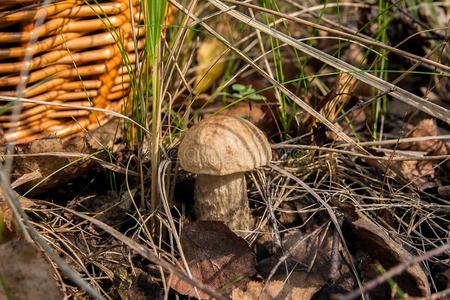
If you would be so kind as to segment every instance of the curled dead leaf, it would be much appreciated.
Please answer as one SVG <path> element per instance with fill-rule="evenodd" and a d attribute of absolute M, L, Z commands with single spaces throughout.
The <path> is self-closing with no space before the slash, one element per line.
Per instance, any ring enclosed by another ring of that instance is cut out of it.
<path fill-rule="evenodd" d="M 338 114 L 344 106 L 348 103 L 351 97 L 354 88 L 358 82 L 358 80 L 347 73 L 341 73 L 338 78 L 334 87 L 331 93 L 334 97 L 329 101 L 327 101 L 321 111 L 330 121 L 332 121 L 337 118 Z"/>
<path fill-rule="evenodd" d="M 402 161 L 400 165 L 400 169 L 403 175 L 410 180 L 421 190 L 434 187 L 436 186 L 435 179 L 435 170 L 433 162 L 429 161 Z"/>
<path fill-rule="evenodd" d="M 385 270 L 389 269 L 406 261 L 411 258 L 411 254 L 406 251 L 401 245 L 396 242 L 383 230 L 361 212 L 349 207 L 345 209 L 345 215 L 351 229 L 353 236 L 356 237 L 358 248 L 368 254 L 372 262 L 377 262 L 382 265 Z M 423 269 L 418 265 L 412 265 L 403 273 L 393 279 L 404 292 L 413 297 L 424 297 L 430 294 L 430 288 L 427 277 Z"/>

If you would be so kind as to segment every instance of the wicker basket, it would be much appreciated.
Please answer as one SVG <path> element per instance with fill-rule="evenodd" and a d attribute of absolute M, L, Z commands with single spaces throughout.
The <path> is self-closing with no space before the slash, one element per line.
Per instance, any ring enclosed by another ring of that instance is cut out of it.
<path fill-rule="evenodd" d="M 81 106 L 93 106 L 120 112 L 125 102 L 129 98 L 130 84 L 129 68 L 124 66 L 123 52 L 125 48 L 130 66 L 135 62 L 135 45 L 137 40 L 138 50 L 143 47 L 143 28 L 137 29 L 139 16 L 139 0 L 94 0 L 90 1 L 78 0 L 66 0 L 56 1 L 44 8 L 39 0 L 0 0 L 0 96 L 16 96 L 16 88 L 20 81 L 20 73 L 24 66 L 24 59 L 32 32 L 37 32 L 38 40 L 30 46 L 33 56 L 29 64 L 29 75 L 26 79 L 26 87 L 22 94 L 22 98 L 54 102 L 60 102 Z M 9 141 L 22 142 L 51 135 L 65 137 L 98 127 L 107 120 L 107 115 L 86 110 L 32 103 L 23 103 L 18 122 L 13 122 L 12 109 L 5 109 L 8 102 L 0 102 L 0 143 Z M 45 15 L 45 22 L 37 28 L 33 28 L 37 19 Z M 12 132 L 7 129 L 17 126 L 16 130 Z M 136 40 L 131 34 L 137 34 Z M 128 6 L 131 1 L 132 9 Z"/>

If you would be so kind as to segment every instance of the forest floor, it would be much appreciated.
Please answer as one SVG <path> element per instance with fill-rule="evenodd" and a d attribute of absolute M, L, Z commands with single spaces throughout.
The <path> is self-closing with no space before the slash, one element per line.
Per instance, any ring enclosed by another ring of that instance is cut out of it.
<path fill-rule="evenodd" d="M 159 46 L 155 76 L 160 97 L 153 97 L 144 118 L 138 119 L 134 109 L 128 116 L 149 130 L 144 132 L 124 118 L 114 118 L 104 126 L 80 136 L 62 139 L 51 137 L 15 145 L 14 155 L 0 154 L 3 161 L 0 216 L 0 299 L 39 299 L 41 294 L 50 299 L 72 298 L 137 299 L 185 299 L 189 297 L 228 299 L 444 299 L 450 296 L 450 53 L 449 49 L 450 1 L 305 1 L 283 0 L 237 1 L 225 0 L 169 1 L 175 16 L 163 31 Z M 202 220 L 196 215 L 195 174 L 183 169 L 178 158 L 180 142 L 192 125 L 216 115 L 226 115 L 248 120 L 263 132 L 271 146 L 271 161 L 245 174 L 248 203 L 254 223 L 249 230 L 232 230 L 221 222 Z M 159 136 L 146 134 L 153 127 Z M 39 250 L 26 246 L 33 241 Z"/>

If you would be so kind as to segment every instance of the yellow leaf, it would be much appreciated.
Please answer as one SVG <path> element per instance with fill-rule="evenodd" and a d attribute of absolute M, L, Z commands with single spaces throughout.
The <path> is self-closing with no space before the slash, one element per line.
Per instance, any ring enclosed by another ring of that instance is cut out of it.
<path fill-rule="evenodd" d="M 195 81 L 196 85 L 194 89 L 194 93 L 197 94 L 201 93 L 208 89 L 215 82 L 221 77 L 224 71 L 226 62 L 224 61 L 228 55 L 226 46 L 218 40 L 213 38 L 208 38 L 202 43 L 197 52 L 197 56 L 198 66 L 196 70 L 196 79 Z"/>

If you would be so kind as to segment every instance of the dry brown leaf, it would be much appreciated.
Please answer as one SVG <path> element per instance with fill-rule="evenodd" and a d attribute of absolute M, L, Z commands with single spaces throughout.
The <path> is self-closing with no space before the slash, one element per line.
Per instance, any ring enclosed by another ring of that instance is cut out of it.
<path fill-rule="evenodd" d="M 442 287 L 444 289 L 450 289 L 450 268 L 439 273 L 435 276 L 438 282 Z"/>
<path fill-rule="evenodd" d="M 350 225 L 352 233 L 357 239 L 358 248 L 368 254 L 372 260 L 380 263 L 386 270 L 391 268 L 408 260 L 411 256 L 403 247 L 392 239 L 389 235 L 362 213 L 354 210 L 354 208 L 347 207 L 345 210 L 345 215 Z M 398 276 L 394 277 L 394 281 L 398 284 L 402 291 L 413 297 L 424 297 L 430 293 L 430 288 L 428 283 L 427 276 L 423 270 L 419 265 L 412 265 L 403 273 Z"/>
<path fill-rule="evenodd" d="M 214 38 L 209 38 L 204 40 L 200 46 L 197 51 L 197 58 L 198 66 L 196 70 L 195 84 L 194 93 L 198 94 L 204 92 L 210 87 L 220 78 L 224 71 L 226 63 L 226 56 L 225 52 L 228 48 L 218 40 Z"/>
<path fill-rule="evenodd" d="M 429 161 L 402 161 L 400 164 L 400 169 L 403 175 L 414 183 L 420 190 L 424 190 L 428 188 L 432 188 L 436 186 L 435 177 L 435 171 L 433 162 Z"/>
<path fill-rule="evenodd" d="M 326 287 L 333 291 L 337 290 L 350 292 L 355 287 L 356 283 L 353 275 L 349 267 L 345 262 L 348 261 L 348 257 L 343 252 L 341 247 L 337 247 L 337 252 L 333 252 L 333 234 L 328 230 L 320 227 L 309 232 L 305 232 L 300 230 L 290 232 L 283 237 L 283 246 L 284 252 L 290 256 L 280 265 L 280 257 L 274 256 L 264 260 L 258 264 L 258 270 L 260 275 L 267 280 L 269 274 L 275 271 L 273 280 L 280 280 L 285 281 L 286 278 L 290 277 L 290 284 L 293 285 L 299 277 L 304 276 L 312 280 L 309 284 L 300 285 L 298 283 L 295 287 L 300 287 L 305 291 L 306 288 L 314 288 L 315 293 L 316 292 Z M 286 274 L 286 269 L 294 273 L 298 273 L 296 277 L 291 277 Z M 346 259 L 342 259 L 342 255 L 345 255 Z M 332 257 L 336 258 L 333 264 Z M 333 253 L 338 256 L 333 257 Z M 278 270 L 274 270 L 278 265 Z"/>
<path fill-rule="evenodd" d="M 29 195 L 35 195 L 57 186 L 67 183 L 83 174 L 92 164 L 92 160 L 84 160 L 78 163 L 73 163 L 77 158 L 71 158 L 59 156 L 20 156 L 14 158 L 14 162 L 12 176 L 13 180 L 21 177 L 25 174 L 29 174 L 35 172 L 39 172 L 42 177 L 22 183 L 18 190 L 21 191 L 26 191 L 39 183 Z M 35 140 L 29 143 L 17 146 L 15 151 L 19 154 L 33 154 L 57 152 L 64 152 L 85 153 L 89 153 L 89 147 L 82 138 L 77 137 L 64 142 L 57 138 L 50 138 Z M 48 176 L 49 178 L 42 182 L 41 181 Z M 58 172 L 50 177 L 56 170 Z"/>
<path fill-rule="evenodd" d="M 2 190 L 0 190 L 0 244 L 14 239 L 18 239 L 21 237 L 21 233 L 16 223 L 16 220 Z M 23 175 L 17 179 L 11 184 L 12 188 L 16 188 L 33 180 L 36 180 L 42 178 L 42 176 L 38 170 Z M 16 193 L 17 198 L 20 203 L 22 208 L 26 209 L 35 206 L 33 201 L 25 197 L 21 196 Z"/>
<path fill-rule="evenodd" d="M 445 145 L 442 141 L 438 140 L 428 140 L 426 141 L 420 141 L 409 143 L 400 144 L 399 147 L 400 149 L 405 150 L 419 151 L 434 155 L 443 155 L 447 154 L 446 152 Z M 420 121 L 418 125 L 412 130 L 407 134 L 407 137 L 416 137 L 414 138 L 429 136 L 439 136 L 439 130 L 434 119 L 425 119 Z"/>
<path fill-rule="evenodd" d="M 403 161 L 399 163 L 400 169 L 404 176 L 413 182 L 419 189 L 423 190 L 427 188 L 435 187 L 437 184 L 435 178 L 435 168 L 437 161 Z M 446 155 L 448 152 L 447 145 L 440 140 L 425 140 L 423 141 L 419 141 L 408 143 L 400 144 L 398 149 L 424 152 L 428 155 Z M 439 136 L 439 130 L 434 119 L 424 119 L 412 130 L 407 135 L 407 137 L 414 137 L 416 138 L 430 136 Z"/>
<path fill-rule="evenodd" d="M 22 185 L 34 180 L 41 179 L 42 177 L 42 175 L 39 170 L 32 171 L 34 172 L 24 174 L 14 181 L 11 185 L 12 188 L 14 189 Z"/>
<path fill-rule="evenodd" d="M 33 244 L 23 241 L 13 241 L 0 245 L 0 274 L 1 278 L 0 291 L 0 299 L 35 300 L 39 300 L 43 299 L 50 300 L 56 300 L 63 299 L 63 295 L 52 276 L 52 271 L 48 263 L 39 255 L 38 251 Z"/>
<path fill-rule="evenodd" d="M 334 97 L 329 101 L 325 105 L 322 109 L 321 112 L 326 116 L 328 120 L 332 121 L 336 119 L 342 108 L 347 104 L 351 97 L 353 89 L 358 82 L 358 80 L 347 73 L 341 73 L 337 80 L 337 81 L 333 89 L 332 93 Z"/>
<path fill-rule="evenodd" d="M 359 82 L 356 78 L 347 73 L 340 73 L 332 90 L 324 99 L 326 102 L 320 105 L 322 113 L 331 121 L 335 120 L 338 116 L 341 111 L 347 104 L 351 98 Z M 363 50 L 361 46 L 354 44 L 352 44 L 344 53 L 342 57 L 345 61 L 349 62 L 354 65 L 359 65 L 363 64 L 367 61 L 364 57 Z"/>
<path fill-rule="evenodd" d="M 89 132 L 85 137 L 90 147 L 94 150 L 105 148 L 111 149 L 111 153 L 116 153 L 121 150 L 116 148 L 122 146 L 122 144 L 116 142 L 123 139 L 125 134 L 125 130 L 124 121 L 118 118 L 114 118 L 105 124 L 94 130 L 89 131 Z"/>
<path fill-rule="evenodd" d="M 450 199 L 450 185 L 445 185 L 447 186 L 442 186 L 438 187 L 438 191 L 439 195 L 448 199 Z"/>
<path fill-rule="evenodd" d="M 104 193 L 98 193 L 93 197 L 87 197 L 83 202 L 83 208 L 90 212 L 95 212 L 98 220 L 107 224 L 111 226 L 118 226 L 127 220 L 129 216 L 128 214 L 131 206 L 132 201 L 131 197 L 133 197 L 136 190 L 131 190 L 121 194 L 111 191 L 107 191 Z M 67 203 L 69 208 L 76 208 L 79 202 L 76 201 Z"/>
<path fill-rule="evenodd" d="M 232 299 L 237 300 L 254 300 L 258 299 L 265 300 L 270 300 L 275 299 L 284 300 L 311 299 L 312 297 L 325 283 L 321 277 L 316 275 L 305 272 L 293 272 L 287 279 L 279 278 L 279 280 L 273 280 L 266 284 L 264 289 L 264 283 L 253 281 L 249 282 L 244 288 L 237 288 L 232 291 Z"/>
<path fill-rule="evenodd" d="M 330 256 L 332 240 L 329 234 L 324 235 L 324 230 L 321 228 L 317 228 L 309 234 L 299 231 L 292 231 L 285 235 L 283 239 L 283 245 L 286 250 L 289 251 L 291 258 L 301 265 L 307 268 L 314 266 L 314 270 L 323 275 L 328 274 L 329 268 L 329 256 Z M 326 281 L 328 278 L 324 278 Z"/>
<path fill-rule="evenodd" d="M 0 244 L 11 240 L 20 238 L 21 234 L 20 230 L 17 224 L 16 225 L 16 220 L 1 190 L 0 191 Z M 34 202 L 28 198 L 22 197 L 18 197 L 22 208 L 26 209 L 35 206 Z"/>
<path fill-rule="evenodd" d="M 197 221 L 185 226 L 181 238 L 182 247 L 191 272 L 194 279 L 207 285 L 213 289 L 222 289 L 223 293 L 231 292 L 231 288 L 244 284 L 256 273 L 255 267 L 256 261 L 255 256 L 245 241 L 236 235 L 226 226 L 222 222 L 204 221 Z M 169 285 L 175 290 L 182 294 L 197 297 L 197 294 L 193 287 L 178 278 L 173 277 Z M 203 299 L 210 298 L 206 293 L 199 292 L 199 297 Z"/>
<path fill-rule="evenodd" d="M 245 102 L 239 102 L 239 103 L 227 109 L 223 110 L 221 114 L 225 115 L 238 117 L 247 119 L 252 123 L 259 127 L 260 127 L 265 120 L 266 114 L 262 109 L 262 105 L 257 103 Z"/>

